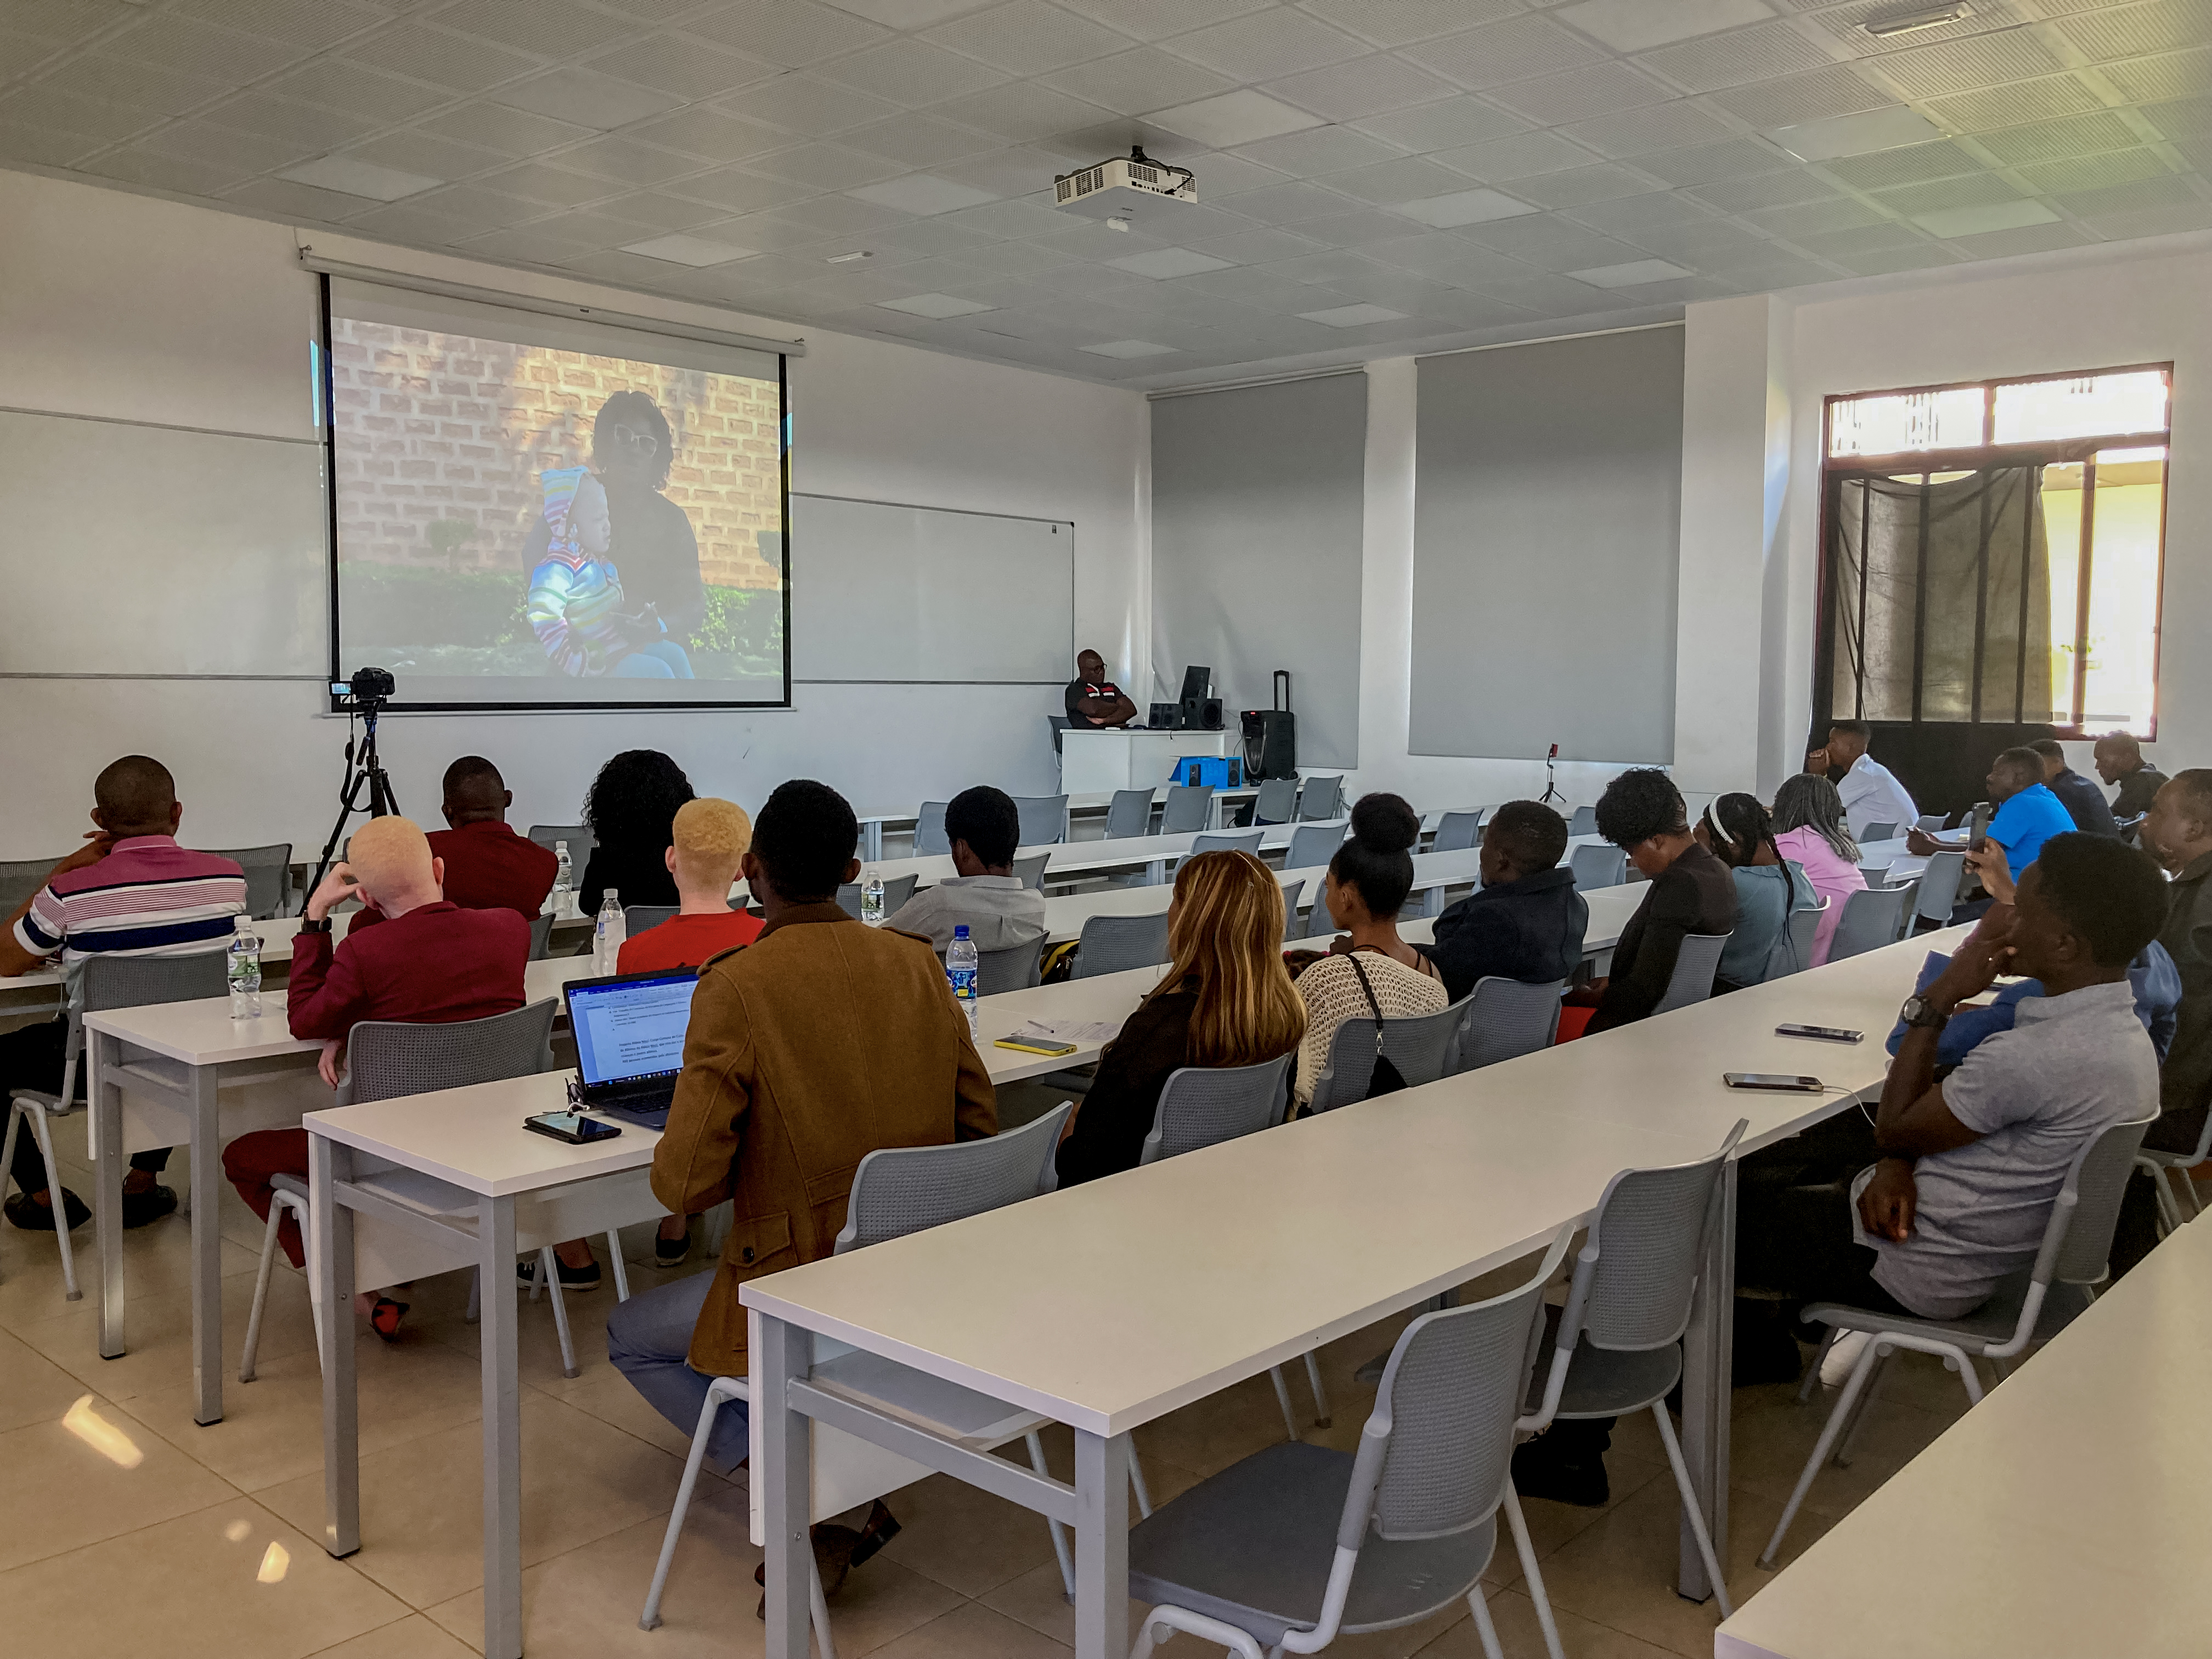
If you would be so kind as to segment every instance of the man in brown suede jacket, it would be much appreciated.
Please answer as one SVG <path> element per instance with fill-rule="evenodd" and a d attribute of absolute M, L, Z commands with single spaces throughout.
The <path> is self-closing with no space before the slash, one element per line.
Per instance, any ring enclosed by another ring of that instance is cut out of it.
<path fill-rule="evenodd" d="M 835 902 L 837 886 L 856 876 L 857 822 L 844 799 L 821 782 L 793 781 L 776 789 L 760 812 L 741 868 L 767 922 L 753 943 L 711 958 L 700 971 L 673 1106 L 651 1171 L 654 1195 L 675 1214 L 693 1215 L 733 1199 L 735 1219 L 715 1268 L 635 1296 L 609 1316 L 609 1357 L 657 1409 L 686 1433 L 696 1428 L 712 1377 L 746 1374 L 746 1317 L 738 1293 L 745 1281 L 832 1255 L 859 1162 L 871 1151 L 989 1136 L 997 1130 L 994 1089 L 927 939 L 860 924 Z M 747 1455 L 745 1404 L 722 1407 L 707 1453 L 718 1466 L 734 1466 Z"/>

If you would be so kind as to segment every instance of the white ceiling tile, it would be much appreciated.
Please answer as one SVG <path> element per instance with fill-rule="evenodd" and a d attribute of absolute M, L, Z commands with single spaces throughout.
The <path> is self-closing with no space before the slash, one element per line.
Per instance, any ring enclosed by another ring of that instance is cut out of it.
<path fill-rule="evenodd" d="M 1825 67 L 1833 61 L 1826 51 L 1787 24 L 1778 23 L 1645 53 L 1638 59 L 1643 65 L 1692 92 L 1705 92 Z"/>
<path fill-rule="evenodd" d="M 2212 202 L 2192 199 L 2190 203 L 2172 206 L 2089 216 L 2087 221 L 2100 234 L 2112 240 L 2168 235 L 2212 228 Z"/>
<path fill-rule="evenodd" d="M 1269 83 L 1268 92 L 1337 121 L 1350 121 L 1453 97 L 1455 89 L 1443 80 L 1389 54 L 1379 53 Z"/>
<path fill-rule="evenodd" d="M 264 89 L 276 95 L 342 110 L 384 124 L 401 121 L 447 100 L 451 95 L 336 59 L 325 59 L 266 84 Z M 58 76 L 47 84 L 59 84 Z"/>
<path fill-rule="evenodd" d="M 1802 234 L 1842 230 L 1887 222 L 1883 216 L 1874 209 L 1851 198 L 1841 198 L 1747 212 L 1741 216 L 1746 222 L 1774 235 L 1788 239 Z"/>
<path fill-rule="evenodd" d="M 2066 68 L 2033 32 L 2015 30 L 1884 55 L 1865 61 L 1864 66 L 1896 85 L 1908 97 L 1928 98 L 1958 94 L 2003 82 L 2028 79 Z"/>
<path fill-rule="evenodd" d="M 1274 0 L 1061 0 L 1070 9 L 1139 40 L 1152 40 L 1189 30 L 1270 5 Z"/>
<path fill-rule="evenodd" d="M 675 180 L 667 187 L 670 193 L 713 203 L 735 211 L 756 211 L 802 201 L 813 193 L 810 187 L 780 180 L 771 180 L 732 167 Z"/>
<path fill-rule="evenodd" d="M 1901 105 L 1870 110 L 1862 113 L 1773 127 L 1766 136 L 1791 155 L 1805 161 L 1818 161 L 1917 145 L 1941 137 L 1940 129 L 1918 112 Z"/>
<path fill-rule="evenodd" d="M 1668 88 L 1625 64 L 1611 63 L 1591 65 L 1560 75 L 1491 89 L 1493 100 L 1541 125 L 1561 125 L 1638 106 L 1661 103 L 1674 96 Z"/>
<path fill-rule="evenodd" d="M 1984 173 L 1876 191 L 1876 199 L 1890 210 L 1911 216 L 1934 210 L 1974 206 L 2006 204 L 2020 199 L 2023 191 L 1998 174 Z"/>
<path fill-rule="evenodd" d="M 717 101 L 716 107 L 744 118 L 805 136 L 820 137 L 882 119 L 901 112 L 898 106 L 848 88 L 834 85 L 809 74 L 790 74 L 755 84 Z"/>
<path fill-rule="evenodd" d="M 996 147 L 992 139 L 927 114 L 908 113 L 840 134 L 839 143 L 918 169 L 977 155 Z"/>
<path fill-rule="evenodd" d="M 81 171 L 183 194 L 217 196 L 242 182 L 246 176 L 240 169 L 132 148 L 113 151 L 82 164 Z M 356 201 L 356 208 L 366 204 Z"/>
<path fill-rule="evenodd" d="M 1132 44 L 1129 37 L 1039 0 L 1014 0 L 928 31 L 927 40 L 1016 75 L 1034 76 L 1123 51 Z"/>
<path fill-rule="evenodd" d="M 545 202 L 550 206 L 572 206 L 617 193 L 620 185 L 606 179 L 588 177 L 542 163 L 528 162 L 478 180 L 483 186 L 530 199 Z"/>
<path fill-rule="evenodd" d="M 1105 357 L 1121 359 L 1145 358 L 1176 353 L 1178 348 L 1138 339 L 1122 339 L 1082 346 L 1079 349 Z"/>
<path fill-rule="evenodd" d="M 949 318 L 997 309 L 992 306 L 939 293 L 924 293 L 897 299 L 889 299 L 876 302 L 887 308 L 927 318 Z"/>
<path fill-rule="evenodd" d="M 1335 328 L 1350 328 L 1405 319 L 1407 313 L 1374 304 L 1361 303 L 1297 313 L 1304 319 Z"/>
<path fill-rule="evenodd" d="M 459 0 L 433 14 L 438 24 L 533 53 L 542 58 L 559 58 L 613 44 L 632 31 L 634 26 L 571 0 Z"/>
<path fill-rule="evenodd" d="M 1404 234 L 1404 221 L 1390 211 L 1363 207 L 1351 211 L 1330 214 L 1297 224 L 1297 233 L 1338 247 L 1361 247 L 1376 242 L 1388 240 Z"/>
<path fill-rule="evenodd" d="M 1660 191 L 1578 206 L 1570 210 L 1574 220 L 1605 234 L 1639 238 L 1644 233 L 1711 222 L 1714 210 L 1706 205 L 1676 191 Z"/>
<path fill-rule="evenodd" d="M 2025 21 L 2026 15 L 2011 0 L 1973 0 L 1964 9 L 1965 15 L 1951 22 L 1915 29 L 1909 34 L 1882 39 L 1868 34 L 1861 25 L 1870 19 L 1883 19 L 1929 8 L 1895 0 L 1854 0 L 1821 11 L 1810 21 L 1853 55 L 1862 56 L 1937 43 L 2014 26 Z M 2045 9 L 2053 9 L 2051 0 L 2045 0 Z M 2091 0 L 2091 3 L 2106 3 L 2107 0 Z"/>
<path fill-rule="evenodd" d="M 333 222 L 362 210 L 362 199 L 315 189 L 275 178 L 259 178 L 224 193 L 224 201 L 294 219 Z M 534 217 L 547 211 L 544 206 L 532 204 L 516 204 L 521 210 L 514 217 Z M 510 222 L 507 216 L 478 216 L 477 222 L 483 227 Z"/>
<path fill-rule="evenodd" d="M 448 32 L 409 23 L 351 43 L 345 51 L 344 60 L 370 65 L 459 91 L 474 92 L 538 69 L 542 60 Z"/>
<path fill-rule="evenodd" d="M 1877 190 L 1983 171 L 1985 164 L 1953 142 L 1941 141 L 1855 156 L 1838 158 L 1824 163 L 1824 172 L 1855 189 Z"/>
<path fill-rule="evenodd" d="M 917 106 L 937 103 L 998 83 L 1008 78 L 1000 71 L 916 39 L 902 38 L 821 64 L 815 72 L 823 77 L 892 101 Z"/>
<path fill-rule="evenodd" d="M 1672 4 L 1655 4 L 1652 0 L 1574 0 L 1549 14 L 1620 52 L 1628 53 L 1772 19 L 1774 13 L 1760 0 L 1675 0 Z"/>
<path fill-rule="evenodd" d="M 1532 131 L 1441 153 L 1432 158 L 1461 173 L 1489 182 L 1504 182 L 1589 165 L 1598 159 L 1587 150 L 1550 131 Z"/>
<path fill-rule="evenodd" d="M 590 68 L 692 100 L 719 96 L 770 78 L 779 71 L 767 62 L 696 41 L 666 34 L 651 37 L 590 60 Z"/>
<path fill-rule="evenodd" d="M 1987 91 L 1930 101 L 1929 108 L 1948 131 L 1972 133 L 2097 110 L 2102 106 L 2102 100 L 2076 76 L 2065 75 L 2014 83 Z"/>
<path fill-rule="evenodd" d="M 1322 245 L 1295 233 L 1267 227 L 1259 227 L 1190 243 L 1194 250 L 1237 264 L 1267 264 L 1317 253 Z"/>
<path fill-rule="evenodd" d="M 743 239 L 724 235 L 724 228 L 731 216 L 727 208 L 680 198 L 661 191 L 632 191 L 610 199 L 603 204 L 606 211 L 668 231 L 690 231 L 704 225 L 715 224 L 717 238 L 742 242 Z M 471 211 L 475 204 L 496 194 L 471 185 L 464 185 L 425 198 L 424 204 L 442 210 Z M 520 207 L 520 198 L 504 198 Z M 463 204 L 455 207 L 453 198 Z M 495 201 L 494 210 L 501 204 Z"/>
<path fill-rule="evenodd" d="M 1614 159 L 1730 138 L 1734 130 L 1692 101 L 1677 100 L 1613 112 L 1577 123 L 1566 130 L 1568 136 Z"/>
<path fill-rule="evenodd" d="M 2164 161 L 2147 148 L 2027 166 L 2018 171 L 2037 191 L 2052 195 L 2063 195 L 2170 176 L 2170 170 Z"/>
<path fill-rule="evenodd" d="M 1676 185 L 1715 182 L 1719 179 L 1777 170 L 1792 165 L 1791 158 L 1753 139 L 1744 138 L 1637 156 L 1637 167 Z"/>
<path fill-rule="evenodd" d="M 271 171 L 303 158 L 303 148 L 297 144 L 245 135 L 202 123 L 188 121 L 172 125 L 146 137 L 132 147 L 143 152 L 172 155 L 243 173 L 257 173 Z M 390 166 L 404 165 L 385 157 L 366 156 Z M 429 173 L 426 167 L 411 170 Z"/>
<path fill-rule="evenodd" d="M 1108 110 L 1036 82 L 1016 82 L 989 88 L 933 106 L 933 114 L 1017 143 L 1034 143 L 1052 136 L 1089 126 L 1108 117 Z"/>
<path fill-rule="evenodd" d="M 624 137 L 611 136 L 597 138 L 566 150 L 556 159 L 562 168 L 635 185 L 656 184 L 701 168 L 697 160 L 635 142 Z"/>
<path fill-rule="evenodd" d="M 847 192 L 859 200 L 915 215 L 933 215 L 982 204 L 994 198 L 988 192 L 926 173 L 912 173 Z"/>
<path fill-rule="evenodd" d="M 511 157 L 537 154 L 588 136 L 592 129 L 487 102 L 466 105 L 422 121 L 421 131 L 488 148 Z"/>
<path fill-rule="evenodd" d="M 1124 114 L 1145 113 L 1167 106 L 1185 104 L 1235 87 L 1235 81 L 1158 49 L 1148 46 L 1119 52 L 1044 76 L 1042 84 L 1088 103 Z"/>
<path fill-rule="evenodd" d="M 1667 261 L 1655 258 L 1599 267 L 1569 270 L 1565 275 L 1602 289 L 1618 289 L 1688 276 L 1692 273 Z"/>
<path fill-rule="evenodd" d="M 1300 12 L 1278 6 L 1175 37 L 1166 44 L 1166 50 L 1242 82 L 1255 82 L 1279 78 L 1361 56 L 1368 50 L 1364 44 Z"/>
<path fill-rule="evenodd" d="M 281 176 L 298 183 L 380 202 L 393 202 L 433 188 L 447 180 L 405 173 L 350 157 L 335 155 L 324 157 L 286 170 Z"/>
<path fill-rule="evenodd" d="M 1069 216 L 1030 201 L 999 202 L 957 213 L 950 222 L 962 228 L 973 229 L 987 235 L 1012 239 L 1048 235 L 1066 226 Z"/>
<path fill-rule="evenodd" d="M 684 100 L 673 94 L 658 92 L 583 69 L 568 68 L 500 88 L 494 96 L 496 103 L 608 131 L 678 106 Z"/>
<path fill-rule="evenodd" d="M 1010 240 L 989 242 L 949 255 L 957 262 L 994 275 L 1030 275 L 1067 262 L 1055 252 L 1024 242 Z M 945 221 L 931 221 L 932 225 L 944 224 Z"/>
<path fill-rule="evenodd" d="M 889 27 L 909 31 L 921 29 L 974 11 L 990 0 L 828 0 L 830 4 Z"/>
<path fill-rule="evenodd" d="M 1607 162 L 1516 181 L 1515 191 L 1543 207 L 1551 209 L 1574 208 L 1649 193 L 1662 189 L 1658 184 L 1626 168 Z"/>
<path fill-rule="evenodd" d="M 1039 195 L 1051 188 L 1056 177 L 1069 170 L 1062 159 L 1037 149 L 1010 147 L 942 164 L 932 169 L 939 177 L 982 191 L 994 198 Z"/>
<path fill-rule="evenodd" d="M 457 180 L 507 163 L 507 158 L 494 151 L 410 130 L 400 130 L 350 149 L 348 153 L 359 159 L 412 173 Z"/>
<path fill-rule="evenodd" d="M 1435 228 L 1446 228 L 1534 213 L 1539 210 L 1529 203 L 1494 190 L 1479 189 L 1449 193 L 1422 200 L 1413 200 L 1395 204 L 1395 211 Z"/>
<path fill-rule="evenodd" d="M 807 0 L 744 0 L 685 22 L 685 30 L 787 68 L 798 68 L 893 38 L 885 29 L 866 21 Z"/>
<path fill-rule="evenodd" d="M 1686 193 L 1724 212 L 1735 213 L 1835 198 L 1842 193 L 1833 185 L 1802 167 L 1781 171 L 1721 180 L 1688 190 Z"/>
<path fill-rule="evenodd" d="M 295 44 L 215 27 L 171 14 L 141 14 L 142 21 L 99 42 L 100 54 L 157 66 L 172 71 L 236 83 L 259 78 L 302 57 L 306 49 Z M 11 24 L 24 9 L 11 7 L 5 16 Z"/>
<path fill-rule="evenodd" d="M 2092 240 L 2079 228 L 2062 222 L 2015 226 L 2002 226 L 1990 232 L 1964 231 L 1954 234 L 1956 243 L 1975 258 L 1999 258 L 2081 245 Z"/>
<path fill-rule="evenodd" d="M 1158 279 L 1188 276 L 1226 268 L 1231 262 L 1180 246 L 1166 246 L 1105 261 L 1109 266 L 1140 276 Z"/>
<path fill-rule="evenodd" d="M 2190 96 L 2212 88 L 2212 47 L 2106 65 L 2102 73 L 2129 97 L 2143 102 Z"/>
<path fill-rule="evenodd" d="M 2140 142 L 2133 128 L 2117 112 L 2103 111 L 2056 121 L 2027 125 L 1978 137 L 1978 144 L 2003 164 L 2024 164 L 2130 147 Z"/>
<path fill-rule="evenodd" d="M 1397 158 L 1398 153 L 1389 146 L 1344 126 L 1324 126 L 1243 146 L 1239 152 L 1244 158 L 1295 177 L 1310 177 Z"/>
<path fill-rule="evenodd" d="M 713 161 L 733 161 L 791 144 L 792 135 L 705 105 L 695 105 L 630 130 L 625 136 L 659 147 Z"/>
<path fill-rule="evenodd" d="M 198 17 L 312 50 L 321 50 L 368 27 L 387 21 L 386 12 L 346 0 L 182 0 L 167 9 L 175 14 Z M 107 4 L 32 4 L 15 9 L 27 18 L 65 19 L 73 15 L 98 16 L 103 22 L 114 15 L 114 8 Z"/>
<path fill-rule="evenodd" d="M 824 237 L 844 236 L 869 232 L 881 228 L 902 226 L 913 222 L 910 216 L 895 209 L 861 201 L 848 195 L 823 194 L 778 209 L 774 216 L 784 222 L 810 226 Z"/>
<path fill-rule="evenodd" d="M 153 64 L 131 63 L 94 52 L 66 61 L 44 76 L 40 84 L 54 91 L 170 114 L 179 114 L 228 90 L 222 80 L 178 73 Z M 437 100 L 434 94 L 420 94 L 425 101 L 414 106 L 418 109 Z"/>
<path fill-rule="evenodd" d="M 1520 16 L 1407 48 L 1401 54 L 1464 86 L 1480 89 L 1604 60 L 1606 54 L 1596 46 L 1542 16 Z"/>
<path fill-rule="evenodd" d="M 2151 3 L 2105 9 L 2063 19 L 2057 30 L 2093 60 L 2147 55 L 2174 48 L 2195 46 L 2212 36 L 2212 6 L 2204 0 L 2155 0 Z"/>
<path fill-rule="evenodd" d="M 1322 181 L 1328 187 L 1366 202 L 1391 204 L 1438 196 L 1464 188 L 1463 180 L 1434 161 L 1419 158 L 1404 157 L 1346 172 L 1329 174 Z"/>
<path fill-rule="evenodd" d="M 247 93 L 199 112 L 198 118 L 216 125 L 301 144 L 307 149 L 333 148 L 374 131 L 376 125 L 356 116 L 258 93 Z M 22 119 L 15 111 L 59 97 L 36 85 L 0 103 L 0 119 Z M 73 111 L 61 112 L 70 118 L 52 124 L 72 131 Z M 129 131 L 144 125 L 143 113 L 134 126 Z"/>
<path fill-rule="evenodd" d="M 1529 124 L 1472 94 L 1463 94 L 1449 100 L 1391 114 L 1364 118 L 1357 123 L 1359 130 L 1410 151 L 1426 154 L 1459 147 L 1524 131 Z"/>
<path fill-rule="evenodd" d="M 747 168 L 775 178 L 808 185 L 823 191 L 845 191 L 896 175 L 900 168 L 883 159 L 824 143 L 816 143 L 752 159 Z"/>
<path fill-rule="evenodd" d="M 623 251 L 647 258 L 695 267 L 709 267 L 752 257 L 758 251 L 695 235 L 674 234 L 623 245 Z"/>
<path fill-rule="evenodd" d="M 1229 149 L 1320 125 L 1320 118 L 1248 88 L 1229 93 L 1152 113 L 1153 123 L 1215 149 Z"/>
<path fill-rule="evenodd" d="M 1713 94 L 1710 101 L 1750 125 L 1763 129 L 1804 124 L 1895 104 L 1896 97 L 1870 85 L 1845 65 L 1838 66 Z"/>
<path fill-rule="evenodd" d="M 1479 23 L 1518 14 L 1517 0 L 1303 0 L 1303 9 L 1380 46 L 1393 47 L 1432 38 Z"/>
<path fill-rule="evenodd" d="M 2165 176 L 2059 195 L 2055 200 L 2063 210 L 2086 218 L 2097 218 L 2120 212 L 2178 206 L 2198 199 L 2187 179 L 2175 176 Z"/>
<path fill-rule="evenodd" d="M 1227 152 L 1207 152 L 1187 159 L 1182 163 L 1204 174 L 1200 194 L 1203 200 L 1214 201 L 1286 182 L 1286 174 Z"/>

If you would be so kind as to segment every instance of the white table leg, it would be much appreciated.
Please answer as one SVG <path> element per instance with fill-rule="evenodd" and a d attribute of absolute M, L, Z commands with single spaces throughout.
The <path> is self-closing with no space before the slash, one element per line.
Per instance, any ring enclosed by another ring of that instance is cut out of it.
<path fill-rule="evenodd" d="M 122 1252 L 121 1186 L 125 1159 L 121 1151 L 121 1090 L 112 1079 L 119 1060 L 119 1042 L 105 1033 L 93 1032 L 91 1100 L 95 1118 L 94 1196 L 96 1238 L 100 1263 L 100 1294 L 99 1352 L 104 1358 L 119 1358 L 125 1352 L 125 1289 Z"/>
<path fill-rule="evenodd" d="M 1076 1508 L 1076 1659 L 1124 1659 L 1130 1648 L 1127 1612 L 1127 1496 L 1129 1439 L 1127 1435 L 1107 1437 L 1079 1430 L 1075 1432 Z"/>
<path fill-rule="evenodd" d="M 872 818 L 865 822 L 862 827 L 865 860 L 871 862 L 881 862 L 883 855 L 883 825 L 880 818 Z"/>
<path fill-rule="evenodd" d="M 1163 884 L 1165 879 L 1166 861 L 1163 859 L 1149 860 L 1146 867 L 1146 884 L 1154 885 Z"/>
<path fill-rule="evenodd" d="M 520 1492 L 516 1254 L 514 1200 L 488 1197 L 478 1200 L 481 1302 L 479 1334 L 483 1445 L 483 1492 L 484 1659 L 520 1659 L 523 1646 L 520 1576 Z M 332 1309 L 331 1318 L 350 1318 L 350 1311 Z"/>
<path fill-rule="evenodd" d="M 325 1549 L 341 1559 L 359 1550 L 359 1503 L 358 1408 L 355 1322 L 351 1301 L 354 1291 L 354 1212 L 334 1200 L 333 1184 L 341 1160 L 350 1175 L 350 1154 L 323 1135 L 309 1135 L 312 1243 L 309 1248 L 314 1295 L 324 1310 L 320 1334 L 325 1476 Z"/>
<path fill-rule="evenodd" d="M 805 1330 L 762 1313 L 758 1318 L 761 1348 L 752 1360 L 753 1410 L 759 1413 L 766 1569 L 766 1659 L 809 1659 L 809 1589 L 811 1582 L 811 1419 L 787 1408 L 787 1382 L 811 1370 L 811 1335 Z"/>
<path fill-rule="evenodd" d="M 1706 1230 L 1706 1254 L 1700 1268 L 1689 1327 L 1685 1334 L 1681 1444 L 1693 1488 L 1705 1513 L 1715 1555 L 1725 1569 L 1728 1559 L 1729 1493 L 1737 1164 L 1732 1159 L 1724 1165 Z M 1678 1589 L 1685 1597 L 1702 1601 L 1712 1593 L 1695 1538 L 1686 1516 L 1680 1528 Z"/>
<path fill-rule="evenodd" d="M 191 1067 L 191 1229 L 195 1423 L 209 1426 L 222 1419 L 222 1347 L 220 1211 L 221 1160 L 220 1154 L 219 1071 L 212 1066 Z"/>

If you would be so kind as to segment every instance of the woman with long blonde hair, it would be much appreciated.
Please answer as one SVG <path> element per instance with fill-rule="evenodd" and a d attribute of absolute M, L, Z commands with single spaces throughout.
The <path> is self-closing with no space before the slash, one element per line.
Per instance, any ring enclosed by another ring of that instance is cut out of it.
<path fill-rule="evenodd" d="M 1169 914 L 1170 963 L 1158 987 L 1147 995 L 1102 1056 L 1095 1079 L 1057 1153 L 1058 1182 L 1065 1187 L 1137 1166 L 1168 1075 L 1182 1067 L 1231 1067 L 1260 1063 L 1296 1050 L 1305 1027 L 1305 1011 L 1280 957 L 1285 909 L 1274 872 L 1250 853 L 1222 850 L 1187 859 L 1179 869 Z"/>

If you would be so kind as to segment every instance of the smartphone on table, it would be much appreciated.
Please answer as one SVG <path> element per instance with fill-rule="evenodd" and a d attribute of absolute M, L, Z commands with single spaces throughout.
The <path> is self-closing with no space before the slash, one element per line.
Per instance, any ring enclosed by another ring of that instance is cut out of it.
<path fill-rule="evenodd" d="M 1776 1035 L 1847 1043 L 1856 1043 L 1863 1040 L 1863 1032 L 1857 1030 L 1805 1024 L 1784 1023 L 1775 1027 Z"/>
<path fill-rule="evenodd" d="M 592 1119 L 573 1111 L 550 1111 L 525 1118 L 523 1127 L 527 1130 L 572 1145 L 585 1145 L 616 1137 L 622 1133 L 619 1126 Z"/>
<path fill-rule="evenodd" d="M 1796 1074 L 1728 1073 L 1723 1074 L 1723 1081 L 1729 1088 L 1768 1091 L 1822 1092 L 1824 1086 L 1817 1077 Z"/>

